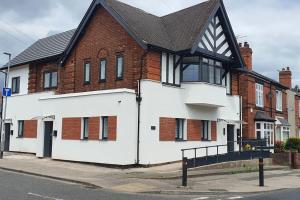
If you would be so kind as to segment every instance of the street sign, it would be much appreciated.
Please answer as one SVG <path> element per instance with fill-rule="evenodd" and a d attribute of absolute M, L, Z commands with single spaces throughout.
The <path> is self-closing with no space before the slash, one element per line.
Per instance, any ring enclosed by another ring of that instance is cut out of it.
<path fill-rule="evenodd" d="M 3 88 L 2 95 L 5 96 L 10 97 L 12 95 L 12 91 L 11 88 Z"/>

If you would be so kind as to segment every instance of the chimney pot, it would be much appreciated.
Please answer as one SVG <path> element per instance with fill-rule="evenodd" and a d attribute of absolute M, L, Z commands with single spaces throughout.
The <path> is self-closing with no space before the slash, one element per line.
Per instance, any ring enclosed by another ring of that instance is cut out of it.
<path fill-rule="evenodd" d="M 290 67 L 287 67 L 286 70 L 289 71 L 290 71 Z"/>

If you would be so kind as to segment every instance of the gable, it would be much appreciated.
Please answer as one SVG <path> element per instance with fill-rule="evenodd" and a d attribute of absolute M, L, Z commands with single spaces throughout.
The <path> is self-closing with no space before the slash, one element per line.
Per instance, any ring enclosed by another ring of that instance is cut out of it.
<path fill-rule="evenodd" d="M 230 59 L 232 55 L 232 51 L 230 46 L 229 45 L 228 40 L 224 32 L 224 29 L 218 16 L 215 16 L 210 22 L 201 39 L 201 40 L 198 45 L 199 48 L 208 51 L 224 56 Z"/>

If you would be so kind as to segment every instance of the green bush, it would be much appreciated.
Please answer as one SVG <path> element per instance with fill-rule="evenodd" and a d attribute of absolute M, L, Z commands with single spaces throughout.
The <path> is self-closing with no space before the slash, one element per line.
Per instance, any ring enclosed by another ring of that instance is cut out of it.
<path fill-rule="evenodd" d="M 300 138 L 290 138 L 286 141 L 285 145 L 285 149 L 288 150 L 298 150 L 296 151 L 300 152 Z"/>

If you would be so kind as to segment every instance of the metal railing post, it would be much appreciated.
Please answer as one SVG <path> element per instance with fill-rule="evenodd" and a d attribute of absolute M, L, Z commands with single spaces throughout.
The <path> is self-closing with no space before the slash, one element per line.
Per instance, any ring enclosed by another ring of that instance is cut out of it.
<path fill-rule="evenodd" d="M 262 187 L 264 186 L 264 165 L 263 158 L 259 158 L 259 186 Z"/>
<path fill-rule="evenodd" d="M 182 186 L 186 187 L 187 185 L 187 157 L 184 157 L 182 161 Z"/>

